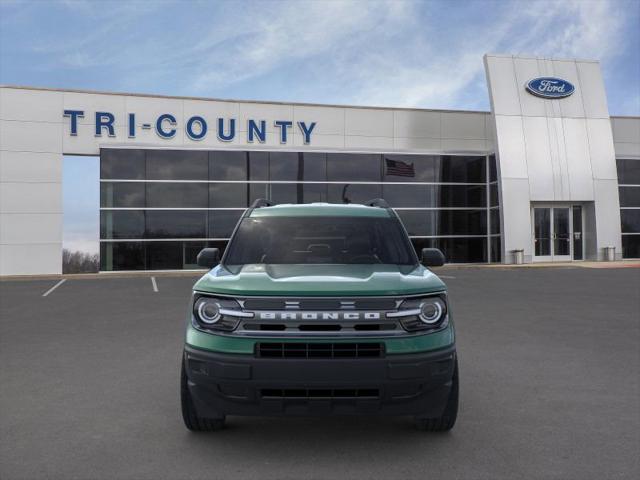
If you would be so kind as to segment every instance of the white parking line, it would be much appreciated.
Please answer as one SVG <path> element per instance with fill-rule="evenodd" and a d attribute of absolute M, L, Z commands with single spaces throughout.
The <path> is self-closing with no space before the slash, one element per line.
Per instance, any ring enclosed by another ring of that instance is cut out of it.
<path fill-rule="evenodd" d="M 57 288 L 65 282 L 66 282 L 66 279 L 62 279 L 56 284 L 44 293 L 43 292 L 42 297 L 46 297 L 47 296 L 51 293 Z"/>
<path fill-rule="evenodd" d="M 151 279 L 153 290 L 154 292 L 158 292 L 158 289 L 155 277 L 152 276 Z"/>

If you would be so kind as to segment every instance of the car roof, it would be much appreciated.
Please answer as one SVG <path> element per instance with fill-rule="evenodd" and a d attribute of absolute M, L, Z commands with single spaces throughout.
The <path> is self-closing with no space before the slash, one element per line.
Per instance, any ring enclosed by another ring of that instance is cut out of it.
<path fill-rule="evenodd" d="M 279 217 L 300 216 L 354 217 L 390 218 L 390 211 L 384 208 L 367 206 L 358 204 L 341 204 L 319 203 L 312 203 L 310 204 L 281 204 L 273 206 L 256 208 L 252 210 L 249 216 L 252 218 L 275 216 Z"/>

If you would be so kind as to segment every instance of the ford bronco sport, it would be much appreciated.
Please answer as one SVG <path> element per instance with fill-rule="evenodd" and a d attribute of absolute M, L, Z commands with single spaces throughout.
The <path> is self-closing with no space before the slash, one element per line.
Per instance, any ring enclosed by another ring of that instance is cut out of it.
<path fill-rule="evenodd" d="M 444 431 L 454 427 L 458 406 L 458 374 L 454 329 L 445 284 L 426 267 L 443 265 L 444 257 L 438 249 L 422 249 L 420 262 L 399 217 L 381 198 L 362 205 L 309 204 L 273 206 L 265 200 L 258 200 L 241 217 L 221 260 L 216 248 L 205 248 L 198 256 L 198 265 L 213 268 L 195 284 L 189 310 L 181 376 L 181 407 L 186 428 L 196 431 L 220 430 L 227 415 L 287 415 L 362 414 L 411 415 L 421 430 Z"/>

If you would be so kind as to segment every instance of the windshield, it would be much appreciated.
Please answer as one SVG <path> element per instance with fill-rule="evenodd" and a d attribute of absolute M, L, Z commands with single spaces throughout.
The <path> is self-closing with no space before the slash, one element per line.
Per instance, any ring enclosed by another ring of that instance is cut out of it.
<path fill-rule="evenodd" d="M 225 265 L 266 264 L 376 264 L 415 265 L 417 262 L 413 248 L 405 232 L 397 218 L 359 217 L 327 217 L 323 216 L 305 217 L 273 217 L 243 218 L 230 244 L 224 261 Z"/>

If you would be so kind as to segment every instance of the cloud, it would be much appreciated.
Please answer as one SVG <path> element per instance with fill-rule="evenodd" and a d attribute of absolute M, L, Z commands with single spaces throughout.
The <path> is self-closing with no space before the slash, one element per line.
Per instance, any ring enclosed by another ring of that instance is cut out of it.
<path fill-rule="evenodd" d="M 634 54 L 630 32 L 638 20 L 637 2 L 566 0 L 562 2 L 532 1 L 417 2 L 394 0 L 363 2 L 334 0 L 303 2 L 193 2 L 188 9 L 180 2 L 109 2 L 106 8 L 96 8 L 95 2 L 88 1 L 53 4 L 61 19 L 59 30 L 42 30 L 26 42 L 33 53 L 40 55 L 40 75 L 49 71 L 78 78 L 81 73 L 90 81 L 113 90 L 255 99 L 415 107 L 485 109 L 489 108 L 482 59 L 483 53 L 519 53 L 559 57 L 602 58 L 604 67 L 613 69 L 618 56 Z"/>

